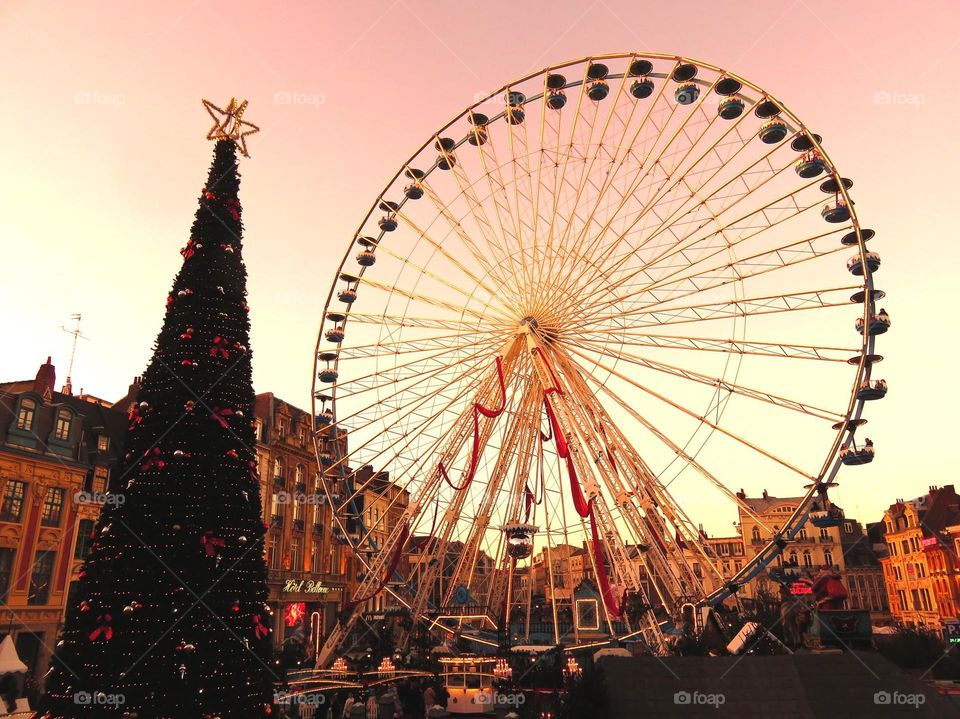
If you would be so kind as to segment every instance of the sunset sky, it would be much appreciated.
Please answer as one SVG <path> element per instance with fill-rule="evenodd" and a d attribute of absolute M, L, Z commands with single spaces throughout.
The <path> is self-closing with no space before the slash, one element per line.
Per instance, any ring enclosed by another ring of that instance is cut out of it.
<path fill-rule="evenodd" d="M 890 395 L 867 409 L 878 458 L 872 466 L 844 471 L 837 501 L 858 520 L 875 521 L 888 503 L 955 480 L 954 436 L 960 424 L 955 366 L 960 348 L 956 291 L 960 244 L 955 222 L 960 96 L 952 84 L 960 59 L 960 7 L 952 0 L 929 2 L 639 2 L 635 0 L 434 2 L 409 0 L 277 4 L 176 0 L 155 4 L 95 2 L 76 4 L 13 0 L 0 5 L 0 133 L 5 141 L 0 176 L 0 241 L 2 249 L 0 381 L 29 378 L 49 354 L 64 381 L 71 339 L 60 327 L 82 312 L 84 332 L 73 373 L 74 389 L 115 400 L 146 366 L 212 153 L 201 97 L 225 104 L 233 94 L 251 101 L 246 118 L 263 128 L 249 143 L 251 158 L 241 163 L 255 386 L 308 408 L 314 344 L 325 297 L 354 231 L 390 176 L 434 131 L 481 96 L 522 75 L 574 58 L 602 53 L 640 51 L 674 53 L 730 69 L 779 97 L 817 133 L 844 176 L 851 177 L 860 223 L 878 231 L 871 248 L 884 258 L 877 280 L 894 325 L 878 346 L 886 359 L 874 376 L 888 379 Z"/>

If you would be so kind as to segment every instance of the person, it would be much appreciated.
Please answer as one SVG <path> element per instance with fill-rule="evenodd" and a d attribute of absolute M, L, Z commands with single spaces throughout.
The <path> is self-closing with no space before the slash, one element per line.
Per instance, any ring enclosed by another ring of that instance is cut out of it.
<path fill-rule="evenodd" d="M 423 693 L 424 704 L 425 712 L 428 714 L 430 710 L 436 703 L 437 695 L 432 685 L 428 684 Z"/>
<path fill-rule="evenodd" d="M 344 706 L 342 714 L 343 719 L 350 719 L 352 711 L 353 706 L 357 701 L 352 693 L 347 696 Z"/>

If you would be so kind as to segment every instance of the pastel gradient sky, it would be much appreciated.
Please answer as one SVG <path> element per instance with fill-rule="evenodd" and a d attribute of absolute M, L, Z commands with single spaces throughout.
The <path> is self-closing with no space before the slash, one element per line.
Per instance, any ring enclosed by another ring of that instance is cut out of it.
<path fill-rule="evenodd" d="M 0 7 L 0 135 L 4 140 L 0 193 L 0 241 L 2 249 L 0 380 L 29 378 L 50 354 L 64 378 L 71 340 L 59 327 L 82 311 L 84 335 L 74 372 L 74 387 L 113 400 L 146 365 L 212 152 L 201 97 L 224 103 L 234 94 L 250 99 L 248 118 L 262 127 L 241 167 L 256 387 L 308 407 L 313 348 L 324 299 L 345 245 L 387 179 L 434 130 L 482 94 L 521 75 L 571 58 L 615 51 L 673 52 L 731 69 L 783 99 L 823 140 L 837 166 L 857 183 L 852 191 L 862 223 L 879 231 L 872 248 L 884 256 L 879 281 L 895 326 L 881 343 L 891 395 L 868 413 L 879 459 L 846 480 L 837 497 L 849 513 L 872 522 L 895 497 L 909 497 L 956 478 L 955 431 L 960 426 L 954 365 L 959 354 L 956 290 L 960 248 L 955 219 L 960 98 L 952 83 L 960 61 L 960 8 L 954 0 L 922 2 L 640 2 L 636 0 L 432 2 L 409 0 L 274 4 L 178 0 L 161 3 L 73 3 L 9 0 Z"/>

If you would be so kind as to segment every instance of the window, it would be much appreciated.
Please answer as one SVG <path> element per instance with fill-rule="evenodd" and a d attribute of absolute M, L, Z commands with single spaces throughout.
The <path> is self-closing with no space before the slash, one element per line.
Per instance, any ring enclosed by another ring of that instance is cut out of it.
<path fill-rule="evenodd" d="M 0 521 L 17 522 L 21 521 L 26 487 L 26 483 L 16 480 L 9 480 L 5 483 L 2 502 L 0 505 Z"/>
<path fill-rule="evenodd" d="M 829 532 L 827 528 L 825 527 L 821 527 L 819 533 L 821 539 L 829 539 Z"/>
<path fill-rule="evenodd" d="M 812 568 L 812 558 L 811 554 L 809 550 L 805 550 L 803 553 L 803 566 L 807 568 Z"/>
<path fill-rule="evenodd" d="M 582 630 L 595 630 L 599 629 L 599 619 L 598 602 L 594 599 L 577 599 L 576 603 L 577 627 Z"/>
<path fill-rule="evenodd" d="M 106 452 L 109 448 L 110 440 L 109 436 L 102 434 L 98 436 L 98 451 L 102 452 Z"/>
<path fill-rule="evenodd" d="M 742 568 L 742 562 L 738 560 L 734 561 L 734 568 L 735 572 L 740 572 Z M 778 559 L 779 557 L 781 555 L 778 555 Z"/>
<path fill-rule="evenodd" d="M 0 603 L 6 603 L 7 599 L 7 594 L 13 569 L 15 550 L 11 548 L 0 548 Z"/>
<path fill-rule="evenodd" d="M 802 528 L 801 528 L 798 534 L 798 538 L 801 540 L 805 540 L 807 537 L 806 527 Z"/>
<path fill-rule="evenodd" d="M 55 427 L 54 436 L 56 439 L 64 442 L 69 441 L 72 427 L 73 418 L 70 412 L 66 409 L 58 411 Z"/>
<path fill-rule="evenodd" d="M 751 534 L 753 542 L 759 542 L 761 538 L 760 535 L 760 531 L 758 527 L 754 526 L 752 529 L 752 534 Z"/>
<path fill-rule="evenodd" d="M 830 550 L 824 550 L 824 564 L 828 566 L 833 566 L 833 559 L 832 554 Z"/>
<path fill-rule="evenodd" d="M 84 559 L 92 540 L 92 535 L 95 522 L 89 519 L 83 519 L 78 522 L 77 538 L 74 555 L 74 559 L 79 560 Z"/>
<path fill-rule="evenodd" d="M 844 526 L 844 532 L 848 534 L 854 533 L 853 532 L 853 527 L 852 522 L 846 521 L 843 526 Z"/>
<path fill-rule="evenodd" d="M 262 440 L 262 429 L 263 425 L 261 419 L 256 419 L 254 425 L 254 432 L 255 440 L 259 442 Z"/>
<path fill-rule="evenodd" d="M 293 499 L 294 503 L 293 516 L 293 520 L 303 520 L 304 516 L 304 510 L 306 497 L 302 494 L 296 494 Z"/>
<path fill-rule="evenodd" d="M 283 440 L 286 436 L 286 428 L 284 419 L 279 419 L 277 425 L 279 439 Z"/>
<path fill-rule="evenodd" d="M 789 559 L 788 560 L 790 564 L 795 565 L 797 564 L 797 560 L 798 556 L 796 552 L 797 551 L 791 551 L 789 555 Z"/>
<path fill-rule="evenodd" d="M 314 541 L 312 548 L 311 565 L 311 570 L 314 572 L 321 572 L 323 568 L 322 564 L 322 549 L 320 541 Z"/>
<path fill-rule="evenodd" d="M 276 570 L 280 568 L 279 541 L 277 535 L 272 535 L 269 540 L 268 549 L 268 554 L 269 568 L 272 570 Z"/>
<path fill-rule="evenodd" d="M 290 550 L 291 558 L 291 570 L 298 571 L 302 570 L 301 555 L 301 541 L 297 536 L 291 539 L 291 546 Z"/>
<path fill-rule="evenodd" d="M 47 603 L 49 594 L 49 587 L 53 569 L 55 555 L 55 551 L 38 551 L 35 556 L 27 605 L 42 605 Z"/>
<path fill-rule="evenodd" d="M 102 466 L 97 466 L 94 470 L 94 476 L 92 489 L 94 493 L 101 494 L 105 494 L 107 490 L 109 478 L 109 468 Z"/>
<path fill-rule="evenodd" d="M 304 470 L 303 465 L 297 465 L 295 472 L 295 481 L 298 485 L 304 482 Z"/>
<path fill-rule="evenodd" d="M 41 516 L 41 522 L 42 526 L 53 527 L 59 527 L 62 514 L 65 492 L 63 488 L 55 487 L 49 489 L 45 492 Z"/>
<path fill-rule="evenodd" d="M 273 475 L 276 480 L 282 478 L 283 471 L 283 467 L 280 458 L 275 458 L 273 465 Z"/>
<path fill-rule="evenodd" d="M 20 430 L 27 431 L 32 430 L 34 420 L 36 412 L 37 404 L 35 400 L 26 397 L 21 399 L 18 411 L 16 427 Z"/>

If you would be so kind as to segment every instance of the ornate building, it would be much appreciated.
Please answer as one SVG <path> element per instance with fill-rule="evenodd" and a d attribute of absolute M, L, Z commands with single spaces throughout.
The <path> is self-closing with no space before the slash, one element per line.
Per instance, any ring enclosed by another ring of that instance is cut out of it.
<path fill-rule="evenodd" d="M 756 556 L 759 552 L 781 528 L 788 518 L 803 501 L 802 497 L 779 498 L 771 496 L 764 489 L 761 498 L 750 498 L 741 490 L 737 495 L 751 511 L 739 507 L 739 520 L 744 549 L 744 563 Z M 842 575 L 846 567 L 842 549 L 841 534 L 845 528 L 843 524 L 835 527 L 815 527 L 808 521 L 799 531 L 777 560 L 777 564 L 796 564 L 804 574 L 815 576 L 823 566 L 836 566 Z M 743 596 L 752 597 L 759 588 L 774 589 L 765 574 L 761 573 L 755 580 L 745 585 Z"/>
<path fill-rule="evenodd" d="M 881 558 L 891 613 L 896 622 L 906 625 L 940 630 L 943 622 L 957 620 L 960 603 L 960 570 L 955 539 L 948 528 L 960 525 L 960 499 L 951 484 L 940 488 L 931 486 L 927 494 L 912 500 L 899 500 L 885 511 L 883 521 L 887 556 Z"/>
<path fill-rule="evenodd" d="M 254 421 L 265 523 L 270 526 L 266 540 L 269 596 L 278 651 L 290 649 L 292 655 L 300 644 L 305 644 L 305 655 L 310 656 L 332 629 L 345 600 L 353 596 L 362 567 L 341 529 L 336 526 L 320 479 L 310 414 L 267 392 L 256 396 Z M 389 481 L 385 473 L 374 477 L 372 467 L 362 465 L 354 474 L 355 485 L 364 487 L 356 499 L 356 521 L 346 521 L 346 530 L 353 540 L 361 539 L 364 527 L 372 528 L 367 539 L 380 548 L 405 511 L 409 500 L 408 493 Z M 347 451 L 345 431 L 335 433 L 330 424 L 318 434 L 321 457 L 343 457 Z M 365 605 L 368 612 L 380 612 L 397 605 L 389 592 L 380 592 Z"/>
<path fill-rule="evenodd" d="M 845 568 L 843 579 L 848 591 L 847 607 L 857 609 L 868 609 L 871 614 L 871 620 L 874 625 L 886 625 L 892 623 L 881 557 L 887 552 L 883 541 L 883 524 L 878 522 L 868 525 L 867 532 L 857 520 L 845 519 L 842 526 L 841 539 Z"/>
<path fill-rule="evenodd" d="M 331 529 L 331 515 L 319 481 L 313 441 L 311 417 L 308 413 L 268 393 L 256 395 L 254 420 L 264 520 L 269 526 L 266 542 L 268 572 L 269 604 L 272 610 L 277 650 L 304 648 L 304 653 L 309 656 L 334 625 L 346 592 L 351 590 L 355 568 L 348 548 L 335 538 Z"/>
<path fill-rule="evenodd" d="M 101 505 L 107 501 L 123 501 L 121 497 L 107 493 L 117 479 L 111 475 L 121 458 L 127 416 L 107 402 L 92 397 L 55 391 L 56 371 L 49 357 L 32 380 L 0 383 L 0 601 L 5 609 L 0 620 L 14 636 L 18 654 L 38 679 L 44 675 L 64 615 L 71 587 L 79 570 Z"/>

